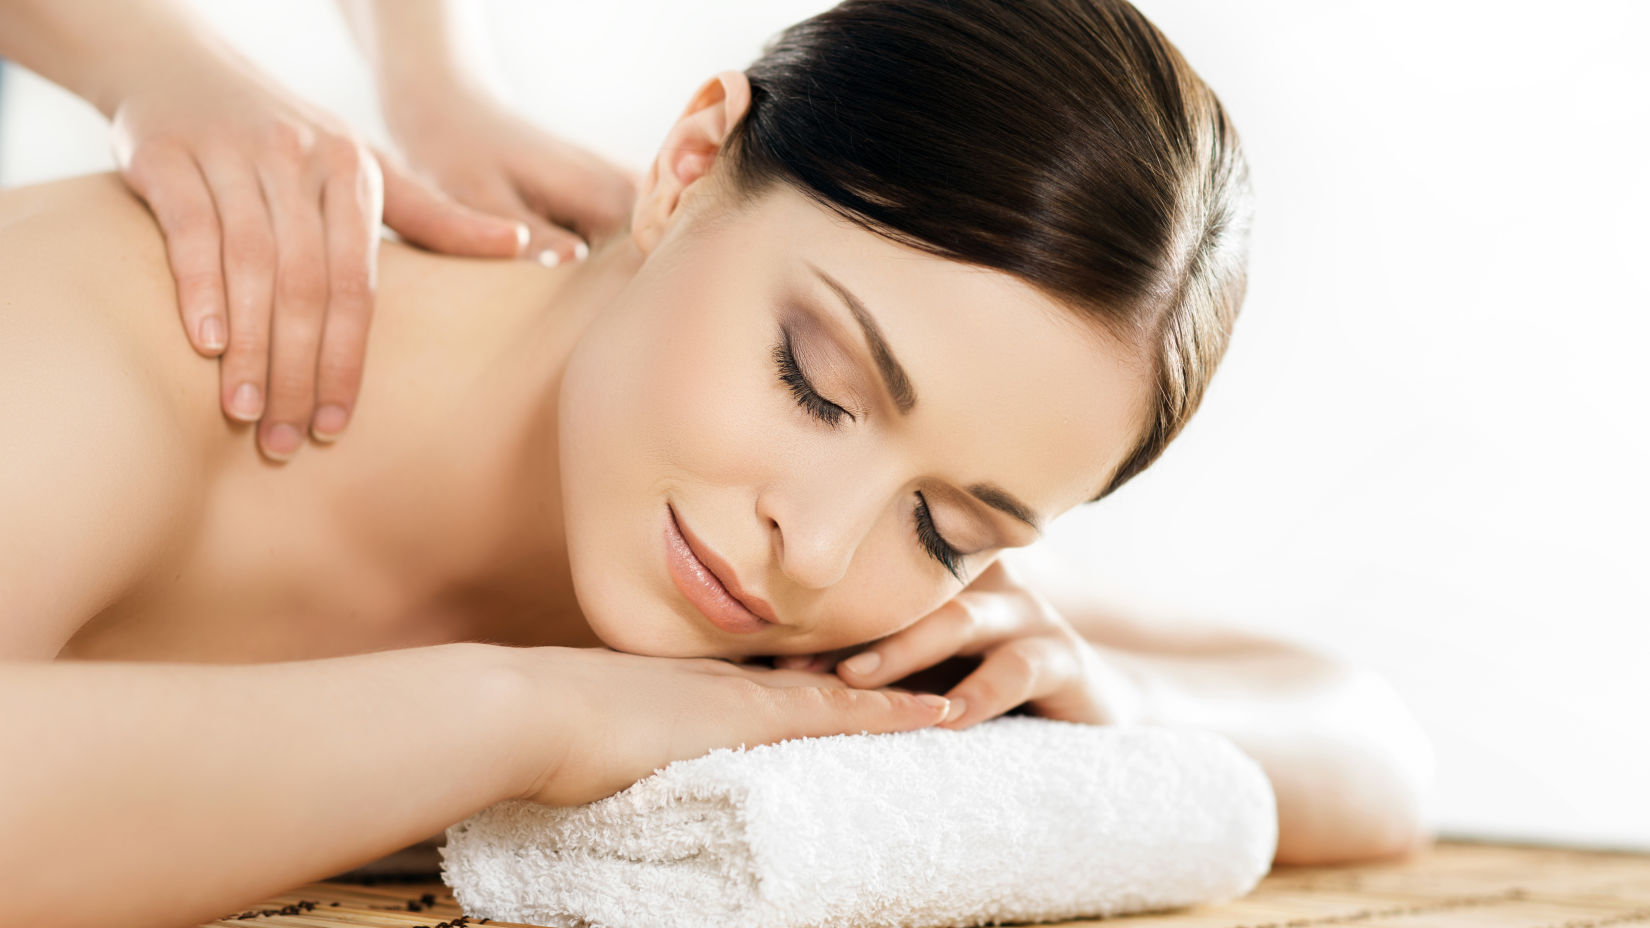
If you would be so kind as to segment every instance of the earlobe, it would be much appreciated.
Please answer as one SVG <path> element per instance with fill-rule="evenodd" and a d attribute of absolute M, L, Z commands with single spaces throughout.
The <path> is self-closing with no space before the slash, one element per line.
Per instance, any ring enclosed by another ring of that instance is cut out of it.
<path fill-rule="evenodd" d="M 749 82 L 742 71 L 728 70 L 714 75 L 697 90 L 681 116 L 669 131 L 640 188 L 632 216 L 631 236 L 644 255 L 652 251 L 675 216 L 679 214 L 683 196 L 690 186 L 711 172 L 724 141 L 748 110 L 751 98 Z"/>

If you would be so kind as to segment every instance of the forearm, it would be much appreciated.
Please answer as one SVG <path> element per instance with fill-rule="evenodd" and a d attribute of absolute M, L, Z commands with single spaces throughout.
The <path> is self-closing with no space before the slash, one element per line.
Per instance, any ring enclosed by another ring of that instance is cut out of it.
<path fill-rule="evenodd" d="M 338 5 L 361 52 L 369 64 L 392 132 L 405 122 L 416 119 L 418 111 L 455 90 L 471 95 L 499 93 L 502 81 L 491 66 L 477 4 L 457 4 L 447 0 L 338 0 Z"/>
<path fill-rule="evenodd" d="M 124 0 L 114 4 L 101 0 L 17 0 L 0 4 L 0 53 L 85 99 L 108 118 L 142 81 L 153 80 L 158 71 L 190 70 L 199 73 L 235 55 L 224 42 L 179 5 L 168 0 Z"/>
<path fill-rule="evenodd" d="M 1116 649 L 1097 644 L 1103 656 L 1130 674 L 1139 686 L 1147 724 L 1182 725 L 1208 729 L 1224 735 L 1259 763 L 1272 783 L 1279 807 L 1278 863 L 1320 864 L 1397 855 L 1412 850 L 1427 837 L 1432 769 L 1431 748 L 1416 722 L 1392 688 L 1377 675 L 1292 646 L 1258 647 L 1252 644 L 1225 652 L 1171 653 Z"/>
<path fill-rule="evenodd" d="M 0 664 L 0 741 L 8 750 L 0 766 L 0 873 L 6 873 L 8 913 L 17 923 L 171 925 L 210 920 L 252 900 L 348 869 L 420 840 L 485 806 L 520 793 L 535 771 L 517 719 L 522 693 L 502 648 L 464 643 L 311 661 L 246 665 L 48 662 Z"/>

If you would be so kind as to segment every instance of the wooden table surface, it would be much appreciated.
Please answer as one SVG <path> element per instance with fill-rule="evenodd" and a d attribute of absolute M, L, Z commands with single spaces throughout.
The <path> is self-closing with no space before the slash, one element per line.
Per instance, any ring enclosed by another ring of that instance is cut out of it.
<path fill-rule="evenodd" d="M 1065 928 L 1122 924 L 1132 928 L 1284 928 L 1347 924 L 1371 928 L 1428 928 L 1454 926 L 1493 928 L 1600 928 L 1617 925 L 1650 925 L 1650 855 L 1446 841 L 1402 860 L 1359 866 L 1318 868 L 1278 867 L 1249 895 L 1224 905 L 1195 907 L 1157 914 L 1057 923 Z M 381 879 L 371 883 L 332 881 L 310 884 L 207 924 L 232 928 L 291 926 L 297 928 L 406 928 L 488 924 L 509 928 L 513 923 L 464 918 L 449 889 L 437 877 L 419 882 Z"/>

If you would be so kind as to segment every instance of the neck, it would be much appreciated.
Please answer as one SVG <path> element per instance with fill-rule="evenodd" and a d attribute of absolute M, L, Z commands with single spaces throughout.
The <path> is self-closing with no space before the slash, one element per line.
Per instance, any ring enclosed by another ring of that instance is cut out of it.
<path fill-rule="evenodd" d="M 386 380 L 369 408 L 365 386 L 359 413 L 372 414 L 374 435 L 352 434 L 336 450 L 356 446 L 337 476 L 340 524 L 372 574 L 381 578 L 396 616 L 433 616 L 468 638 L 520 645 L 599 644 L 585 624 L 574 595 L 565 544 L 557 415 L 562 373 L 586 323 L 605 307 L 635 272 L 642 255 L 623 233 L 598 247 L 582 262 L 549 272 L 533 266 L 465 263 L 445 279 L 441 272 L 401 275 L 412 284 L 398 304 L 386 272 L 379 302 L 429 310 L 407 323 L 408 342 L 393 345 L 375 372 L 371 363 L 365 380 Z"/>

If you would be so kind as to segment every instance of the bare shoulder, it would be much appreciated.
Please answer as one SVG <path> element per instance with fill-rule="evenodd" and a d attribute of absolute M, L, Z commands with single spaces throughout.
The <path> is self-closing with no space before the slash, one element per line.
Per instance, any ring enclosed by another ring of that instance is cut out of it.
<path fill-rule="evenodd" d="M 159 235 L 146 211 L 112 175 L 94 175 L 0 192 L 0 347 L 0 432 L 7 446 L 0 462 L 0 586 L 0 657 L 50 658 L 76 629 L 143 575 L 195 522 L 190 503 L 201 478 L 203 436 L 184 413 L 194 368 L 167 354 L 172 348 L 193 355 L 177 326 L 170 276 Z M 214 364 L 199 358 L 199 374 L 215 378 Z M 166 331 L 158 314 L 171 311 L 173 331 Z"/>

